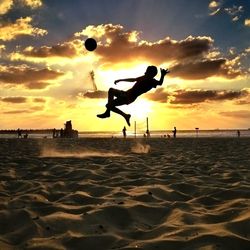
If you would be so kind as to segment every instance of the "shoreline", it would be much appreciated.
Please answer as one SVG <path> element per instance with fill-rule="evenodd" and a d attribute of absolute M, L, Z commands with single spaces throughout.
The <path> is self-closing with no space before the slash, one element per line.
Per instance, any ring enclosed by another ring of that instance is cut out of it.
<path fill-rule="evenodd" d="M 222 138 L 226 137 L 231 138 L 238 137 L 237 130 L 201 130 L 197 133 L 196 131 L 192 130 L 177 130 L 177 138 Z M 106 138 L 115 137 L 122 138 L 123 136 L 121 131 L 114 131 L 110 132 L 78 132 L 78 138 Z M 155 131 L 151 130 L 150 133 L 150 138 L 164 138 L 169 139 L 166 137 L 173 137 L 171 131 L 161 131 L 157 130 Z M 25 131 L 21 134 L 28 134 L 30 138 L 44 138 L 42 137 L 52 138 L 53 134 L 52 132 L 44 133 L 36 133 L 34 132 L 30 133 Z M 12 132 L 10 133 L 0 133 L 0 138 L 14 138 L 18 137 L 17 133 Z M 250 137 L 250 130 L 240 130 L 240 137 Z M 131 138 L 135 137 L 134 131 L 127 130 L 127 138 Z M 140 138 L 144 137 L 145 132 L 141 131 L 136 132 L 136 137 Z"/>

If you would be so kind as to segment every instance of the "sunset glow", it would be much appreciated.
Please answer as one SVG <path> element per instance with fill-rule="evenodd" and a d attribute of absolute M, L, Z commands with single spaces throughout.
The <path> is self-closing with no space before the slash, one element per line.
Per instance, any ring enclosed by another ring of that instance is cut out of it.
<path fill-rule="evenodd" d="M 74 1 L 74 4 L 69 1 L 18 1 L 14 5 L 12 0 L 5 0 L 0 5 L 0 57 L 0 82 L 1 86 L 0 99 L 1 129 L 32 128 L 60 128 L 66 120 L 72 120 L 74 127 L 80 131 L 89 130 L 119 130 L 125 125 L 123 119 L 113 113 L 110 119 L 100 120 L 95 115 L 105 110 L 107 92 L 110 87 L 126 90 L 134 85 L 130 82 L 120 82 L 114 86 L 115 79 L 138 77 L 144 74 L 148 65 L 157 65 L 158 71 L 157 80 L 160 76 L 160 68 L 170 68 L 170 73 L 166 77 L 163 85 L 138 98 L 132 105 L 120 107 L 132 115 L 132 122 L 145 123 L 145 119 L 149 116 L 152 129 L 171 129 L 174 125 L 181 129 L 192 129 L 197 126 L 204 129 L 225 128 L 250 128 L 250 88 L 249 79 L 250 29 L 249 25 L 250 7 L 243 1 L 238 1 L 238 8 L 233 7 L 233 1 L 191 1 L 190 7 L 182 0 L 170 1 L 169 6 L 162 0 L 155 6 L 151 0 L 145 5 L 142 0 L 136 1 L 129 0 L 111 4 L 107 1 Z M 95 38 L 98 44 L 97 49 L 91 53 L 84 48 L 84 41 L 89 37 Z M 178 8 L 185 9 L 185 14 L 177 20 Z M 107 12 L 99 13 L 104 4 Z M 223 20 L 224 27 L 218 26 L 219 20 Z M 131 3 L 137 11 L 132 11 Z M 145 17 L 152 17 L 151 21 Z M 93 72 L 92 78 L 89 72 Z"/>

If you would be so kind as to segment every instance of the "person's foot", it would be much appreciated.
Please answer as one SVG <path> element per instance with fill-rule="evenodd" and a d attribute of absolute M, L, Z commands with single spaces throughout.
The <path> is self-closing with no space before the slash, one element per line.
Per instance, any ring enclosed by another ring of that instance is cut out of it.
<path fill-rule="evenodd" d="M 131 115 L 130 114 L 126 114 L 124 117 L 128 125 L 129 127 L 130 125 L 130 121 Z"/>
<path fill-rule="evenodd" d="M 106 118 L 110 117 L 110 112 L 106 112 L 108 111 L 104 112 L 103 114 L 98 114 L 97 117 L 102 118 Z"/>

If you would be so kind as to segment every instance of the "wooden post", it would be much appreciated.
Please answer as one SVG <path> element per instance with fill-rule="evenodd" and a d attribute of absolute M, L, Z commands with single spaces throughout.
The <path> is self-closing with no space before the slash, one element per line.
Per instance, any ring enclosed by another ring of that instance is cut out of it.
<path fill-rule="evenodd" d="M 146 119 L 147 128 L 146 131 L 146 136 L 149 137 L 150 137 L 149 127 L 148 120 L 148 116 Z"/>
<path fill-rule="evenodd" d="M 195 128 L 196 132 L 196 137 L 198 137 L 199 128 Z"/>

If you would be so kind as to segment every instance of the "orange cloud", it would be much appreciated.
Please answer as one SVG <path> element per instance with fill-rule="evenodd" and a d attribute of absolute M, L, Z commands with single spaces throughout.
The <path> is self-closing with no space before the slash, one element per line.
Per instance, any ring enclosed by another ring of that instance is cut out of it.
<path fill-rule="evenodd" d="M 5 114 L 19 114 L 26 113 L 24 114 L 29 113 L 33 112 L 30 110 L 23 109 L 25 110 L 16 110 L 6 111 L 2 113 Z"/>
<path fill-rule="evenodd" d="M 184 64 L 180 63 L 175 65 L 171 68 L 171 76 L 174 77 L 179 77 L 185 79 L 205 79 L 209 77 L 216 76 L 220 76 L 225 78 L 232 79 L 237 77 L 243 74 L 240 70 L 234 69 L 227 64 L 227 60 L 225 59 L 217 59 L 211 60 L 207 59 L 209 60 L 200 61 L 191 63 L 191 62 Z"/>
<path fill-rule="evenodd" d="M 154 64 L 172 64 L 170 77 L 179 77 L 185 79 L 205 79 L 209 77 L 218 76 L 229 79 L 235 78 L 243 74 L 239 69 L 239 65 L 233 64 L 232 60 L 218 58 L 220 52 L 213 47 L 213 38 L 204 36 L 202 37 L 194 37 L 190 36 L 183 40 L 176 41 L 168 37 L 158 41 L 150 42 L 140 40 L 139 33 L 135 31 L 125 32 L 123 26 L 119 25 L 107 24 L 105 25 L 89 26 L 80 32 L 75 34 L 75 36 L 91 36 L 98 39 L 99 43 L 95 53 L 100 57 L 100 63 L 107 64 L 130 63 L 136 61 L 145 61 Z"/>
<path fill-rule="evenodd" d="M 218 1 L 212 1 L 209 3 L 209 7 L 210 9 L 219 7 L 219 5 L 220 5 Z"/>
<path fill-rule="evenodd" d="M 22 55 L 26 57 L 35 57 L 39 58 L 54 57 L 65 57 L 72 58 L 78 56 L 83 49 L 82 41 L 78 40 L 73 40 L 75 41 L 66 42 L 52 46 L 43 46 L 39 48 L 35 48 L 31 46 L 27 47 L 23 50 Z"/>
<path fill-rule="evenodd" d="M 185 79 L 205 79 L 211 77 L 219 77 L 229 79 L 233 79 L 244 75 L 239 64 L 240 57 L 230 60 L 226 58 L 219 58 L 220 52 L 212 46 L 214 42 L 211 37 L 201 36 L 194 37 L 190 36 L 182 40 L 174 40 L 169 37 L 153 42 L 141 41 L 139 36 L 140 32 L 134 30 L 126 32 L 122 25 L 104 24 L 106 25 L 88 26 L 80 32 L 74 34 L 75 38 L 73 40 L 60 43 L 53 46 L 43 46 L 39 48 L 27 47 L 21 51 L 13 53 L 10 55 L 11 60 L 25 60 L 35 62 L 44 62 L 58 64 L 65 60 L 68 62 L 74 58 L 82 60 L 86 60 L 89 55 L 84 48 L 83 43 L 80 37 L 84 39 L 90 36 L 96 38 L 98 42 L 98 47 L 91 55 L 99 65 L 112 65 L 112 67 L 123 64 L 128 65 L 132 63 L 146 62 L 151 64 L 162 65 L 166 64 L 171 66 L 171 73 L 170 77 L 179 77 Z"/>
<path fill-rule="evenodd" d="M 42 98 L 35 98 L 34 97 L 33 102 L 40 103 L 45 103 L 46 101 L 46 99 Z"/>
<path fill-rule="evenodd" d="M 96 38 L 100 41 L 96 53 L 102 58 L 102 62 L 109 63 L 117 63 L 123 61 L 128 62 L 136 60 L 145 60 L 154 63 L 163 63 L 168 61 L 186 59 L 200 56 L 205 53 L 207 53 L 212 46 L 213 40 L 209 37 L 194 37 L 190 36 L 183 40 L 177 41 L 167 37 L 162 40 L 157 41 L 153 43 L 150 43 L 146 41 L 140 41 L 139 36 L 139 32 L 135 31 L 125 32 L 123 26 L 119 25 L 105 24 L 107 25 L 90 26 L 86 27 L 83 31 L 75 34 L 75 36 L 91 36 Z"/>
<path fill-rule="evenodd" d="M 209 15 L 211 16 L 216 15 L 220 10 L 221 2 L 220 0 L 214 1 L 214 0 L 210 2 L 208 8 L 209 6 L 209 11 L 210 11 Z"/>
<path fill-rule="evenodd" d="M 45 89 L 46 87 L 50 85 L 50 83 L 48 82 L 37 81 L 35 82 L 29 82 L 25 84 L 25 87 L 28 89 Z"/>
<path fill-rule="evenodd" d="M 244 89 L 239 91 L 221 90 L 202 90 L 198 89 L 184 90 L 184 89 L 173 91 L 172 92 L 164 90 L 164 88 L 160 88 L 155 91 L 155 92 L 147 94 L 146 98 L 150 100 L 155 101 L 162 103 L 167 103 L 167 102 L 173 105 L 185 105 L 196 104 L 205 102 L 210 101 L 217 101 L 232 100 L 246 98 L 244 97 L 250 96 L 247 90 Z"/>
<path fill-rule="evenodd" d="M 145 97 L 150 100 L 155 101 L 162 103 L 166 103 L 168 99 L 168 98 L 170 95 L 171 94 L 165 91 L 164 92 L 164 88 L 159 88 L 154 91 L 156 92 L 146 94 L 146 96 Z"/>
<path fill-rule="evenodd" d="M 13 103 L 25 103 L 27 100 L 27 98 L 23 97 L 5 97 L 0 99 L 2 102 Z"/>
<path fill-rule="evenodd" d="M 85 57 L 86 53 L 86 49 L 84 47 L 82 40 L 78 39 L 74 39 L 74 40 L 62 42 L 52 46 L 42 46 L 37 48 L 30 46 L 25 48 L 21 51 L 17 51 L 10 54 L 9 57 L 12 61 L 18 60 L 27 61 L 31 62 L 38 63 L 44 62 L 50 65 L 61 64 L 61 65 L 69 63 L 71 64 L 74 62 L 71 60 L 75 59 L 75 63 L 82 61 L 89 62 L 89 58 Z"/>
<path fill-rule="evenodd" d="M 16 5 L 20 5 L 27 6 L 33 9 L 40 7 L 43 5 L 42 0 L 9 0 L 1 0 L 0 5 L 0 15 L 6 14 L 6 13 L 14 7 L 16 7 Z M 15 5 L 14 3 L 15 1 Z"/>
<path fill-rule="evenodd" d="M 220 115 L 234 118 L 238 118 L 242 119 L 249 118 L 250 116 L 250 111 L 248 110 L 238 110 L 236 111 L 232 111 L 220 112 Z"/>
<path fill-rule="evenodd" d="M 31 68 L 26 65 L 23 65 L 19 66 L 8 66 L 10 67 L 4 66 L 0 67 L 0 84 L 11 84 L 16 85 L 20 84 L 25 86 L 26 88 L 33 89 L 37 89 L 46 87 L 49 83 L 46 82 L 49 80 L 53 80 L 58 78 L 64 74 L 64 73 L 47 68 L 41 69 L 37 69 Z"/>
<path fill-rule="evenodd" d="M 105 91 L 98 90 L 94 91 L 88 91 L 84 93 L 81 94 L 80 92 L 78 95 L 78 96 L 86 98 L 97 99 L 107 98 L 107 92 Z"/>
<path fill-rule="evenodd" d="M 168 37 L 162 40 L 157 41 L 154 43 L 139 40 L 139 32 L 135 31 L 125 32 L 123 26 L 119 25 L 105 24 L 107 25 L 90 26 L 86 27 L 82 32 L 75 33 L 75 37 L 84 36 L 88 37 L 89 36 L 95 37 L 99 42 L 98 47 L 95 52 L 96 55 L 101 57 L 101 63 L 109 63 L 130 62 L 136 59 L 146 60 L 155 63 L 162 63 L 175 60 L 179 60 L 197 57 L 207 53 L 212 46 L 213 40 L 209 37 L 194 37 L 190 36 L 183 40 L 179 41 L 173 40 Z M 82 41 L 78 38 L 73 40 L 52 46 L 43 46 L 39 48 L 29 47 L 25 48 L 21 53 L 11 55 L 13 59 L 25 59 L 25 57 L 41 58 L 58 57 L 68 57 L 70 58 L 78 56 L 84 56 L 83 50 L 85 51 Z"/>
<path fill-rule="evenodd" d="M 32 9 L 36 8 L 41 7 L 43 3 L 42 4 L 42 0 L 21 0 L 22 3 L 27 6 L 31 7 Z"/>
<path fill-rule="evenodd" d="M 218 101 L 229 100 L 238 99 L 243 97 L 247 95 L 247 92 L 243 90 L 241 91 L 227 91 L 207 90 L 177 90 L 174 94 L 173 93 L 174 99 L 169 102 L 172 104 L 189 104 L 200 103 L 210 101 Z"/>
<path fill-rule="evenodd" d="M 1 0 L 0 5 L 0 15 L 2 15 L 8 12 L 11 8 L 13 4 L 13 0 Z"/>
<path fill-rule="evenodd" d="M 42 36 L 47 34 L 47 31 L 43 29 L 38 28 L 31 25 L 32 19 L 31 17 L 27 17 L 18 19 L 13 23 L 8 22 L 2 23 L 0 25 L 0 40 L 7 41 L 13 40 L 17 38 L 19 36 L 27 35 L 30 36 Z"/>
<path fill-rule="evenodd" d="M 245 25 L 246 26 L 250 27 L 250 19 L 245 19 L 244 23 Z"/>

